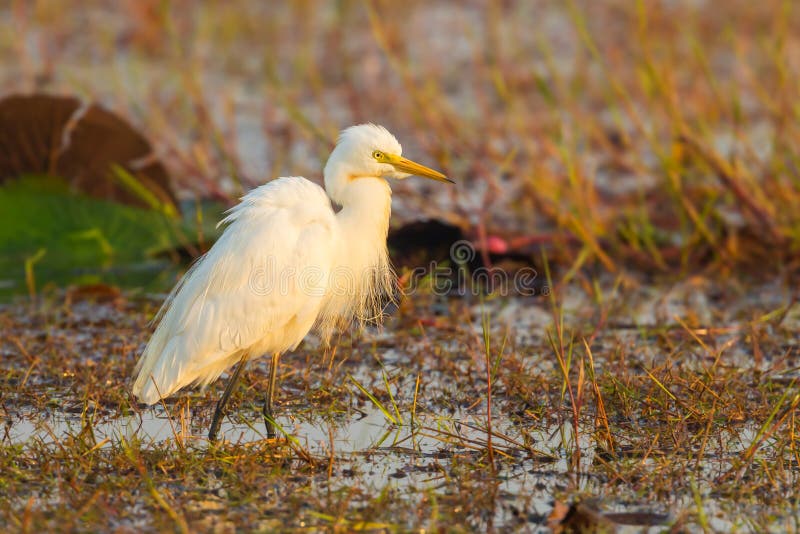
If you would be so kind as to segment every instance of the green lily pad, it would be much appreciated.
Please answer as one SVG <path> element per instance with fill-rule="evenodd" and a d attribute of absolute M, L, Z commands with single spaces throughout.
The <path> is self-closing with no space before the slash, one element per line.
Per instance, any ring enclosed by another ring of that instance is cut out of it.
<path fill-rule="evenodd" d="M 200 236 L 209 241 L 216 237 L 215 225 L 223 206 L 188 203 L 182 220 L 160 210 L 141 208 L 87 196 L 73 191 L 62 179 L 45 176 L 27 176 L 0 186 L 0 294 L 32 292 L 50 282 L 60 286 L 87 283 L 103 283 L 126 286 L 167 288 L 173 284 L 182 258 L 201 252 L 197 244 Z"/>

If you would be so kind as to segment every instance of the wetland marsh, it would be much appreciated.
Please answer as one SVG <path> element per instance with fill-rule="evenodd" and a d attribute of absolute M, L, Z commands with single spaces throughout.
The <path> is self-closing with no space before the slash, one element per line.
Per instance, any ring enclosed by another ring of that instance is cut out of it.
<path fill-rule="evenodd" d="M 56 2 L 15 0 L 0 6 L 0 97 L 19 93 L 70 95 L 113 111 L 141 132 L 168 174 L 174 221 L 69 196 L 40 205 L 5 169 L 28 145 L 9 155 L 14 135 L 0 136 L 0 295 L 0 526 L 10 531 L 608 532 L 799 532 L 800 445 L 798 441 L 800 310 L 797 306 L 800 263 L 800 60 L 800 10 L 790 1 L 743 2 L 657 1 L 408 2 L 204 2 L 185 0 Z M 392 227 L 407 243 L 390 242 L 405 294 L 382 326 L 340 332 L 327 347 L 312 335 L 282 361 L 277 402 L 278 439 L 266 439 L 260 404 L 267 386 L 268 360 L 246 369 L 216 445 L 204 438 L 224 380 L 145 409 L 130 394 L 130 379 L 165 295 L 190 263 L 215 240 L 215 221 L 241 194 L 279 175 L 303 175 L 316 181 L 339 128 L 370 120 L 395 131 L 407 152 L 455 177 L 458 186 L 439 190 L 408 179 L 394 187 Z M 489 292 L 439 272 L 475 274 L 478 265 L 517 282 Z M 437 239 L 399 232 L 419 220 L 438 220 Z M 470 243 L 471 267 L 452 255 L 455 242 Z"/>

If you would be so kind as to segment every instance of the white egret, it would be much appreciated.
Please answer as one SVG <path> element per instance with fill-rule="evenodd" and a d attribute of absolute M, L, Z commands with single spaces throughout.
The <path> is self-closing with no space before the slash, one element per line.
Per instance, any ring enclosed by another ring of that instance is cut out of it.
<path fill-rule="evenodd" d="M 264 407 L 268 433 L 273 436 L 272 403 L 280 354 L 296 348 L 313 327 L 326 339 L 334 327 L 381 317 L 381 295 L 392 292 L 395 281 L 386 246 L 391 206 L 391 190 L 385 178 L 401 179 L 414 175 L 450 182 L 443 174 L 402 157 L 400 143 L 384 127 L 366 123 L 343 130 L 324 170 L 325 189 L 301 177 L 281 177 L 247 193 L 219 224 L 228 225 L 216 244 L 188 270 L 157 314 L 157 326 L 138 363 L 132 391 L 139 400 L 151 405 L 187 386 L 210 384 L 231 366 L 237 365 L 214 413 L 208 439 L 215 440 L 226 403 L 246 362 L 270 353 L 272 360 Z M 334 211 L 331 201 L 342 208 Z"/>

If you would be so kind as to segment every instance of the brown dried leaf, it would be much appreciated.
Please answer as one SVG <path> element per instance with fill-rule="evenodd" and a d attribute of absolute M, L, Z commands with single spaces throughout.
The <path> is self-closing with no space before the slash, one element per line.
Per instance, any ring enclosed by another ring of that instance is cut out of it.
<path fill-rule="evenodd" d="M 116 164 L 136 178 L 139 184 L 162 205 L 177 211 L 177 204 L 167 171 L 154 155 L 148 141 L 120 117 L 94 104 L 85 106 L 77 98 L 36 94 L 32 95 L 13 95 L 0 100 L 0 184 L 27 174 L 48 174 L 66 179 L 73 189 L 94 197 L 152 209 L 152 203 L 117 179 L 112 169 Z"/>

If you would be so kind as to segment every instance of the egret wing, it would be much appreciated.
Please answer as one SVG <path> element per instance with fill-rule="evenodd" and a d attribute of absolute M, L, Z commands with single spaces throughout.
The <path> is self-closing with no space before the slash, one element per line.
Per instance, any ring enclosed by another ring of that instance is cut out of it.
<path fill-rule="evenodd" d="M 151 404 L 192 383 L 208 384 L 245 355 L 250 359 L 271 352 L 282 352 L 298 345 L 315 321 L 327 291 L 337 238 L 335 220 L 328 198 L 320 187 L 302 178 L 282 178 L 252 191 L 232 210 L 223 222 L 228 225 L 220 239 L 187 273 L 162 310 L 159 323 L 139 362 L 139 373 L 132 390 L 142 401 Z"/>

